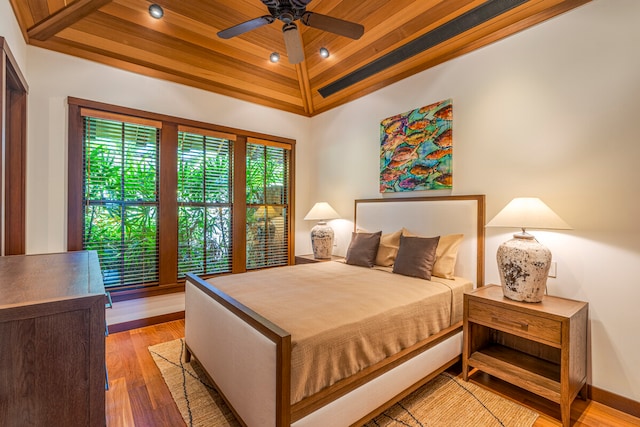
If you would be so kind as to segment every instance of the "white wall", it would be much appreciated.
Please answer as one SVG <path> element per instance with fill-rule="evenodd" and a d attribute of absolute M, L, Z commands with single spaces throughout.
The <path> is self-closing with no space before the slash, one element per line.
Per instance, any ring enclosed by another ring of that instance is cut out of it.
<path fill-rule="evenodd" d="M 2 0 L 0 3 L 0 36 L 4 37 L 18 65 L 23 73 L 25 72 L 27 66 L 26 62 L 26 51 L 27 47 L 12 9 L 10 2 L 7 0 Z"/>
<path fill-rule="evenodd" d="M 640 54 L 640 2 L 636 0 L 598 0 L 492 45 L 402 81 L 356 101 L 313 118 L 313 140 L 319 177 L 316 198 L 328 200 L 346 219 L 353 219 L 353 198 L 378 198 L 379 152 L 379 124 L 381 119 L 447 98 L 453 98 L 454 117 L 453 194 L 486 194 L 488 221 L 515 196 L 539 196 L 575 229 L 558 233 L 536 232 L 537 238 L 551 249 L 558 264 L 558 278 L 548 280 L 549 294 L 585 300 L 590 303 L 592 381 L 595 386 L 640 402 L 640 342 L 636 328 L 640 323 L 640 221 L 640 201 L 637 196 L 640 179 Z M 497 247 L 516 230 L 487 229 L 486 283 L 499 283 L 495 255 Z M 348 244 L 347 226 L 336 225 L 341 234 L 337 251 L 344 253 Z"/>

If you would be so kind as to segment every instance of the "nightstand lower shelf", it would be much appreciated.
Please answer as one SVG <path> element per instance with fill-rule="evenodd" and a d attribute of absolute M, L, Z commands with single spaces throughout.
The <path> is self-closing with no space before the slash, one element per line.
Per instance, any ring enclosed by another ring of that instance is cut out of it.
<path fill-rule="evenodd" d="M 560 367 L 555 364 L 508 347 L 496 344 L 474 352 L 468 359 L 468 365 L 508 382 L 526 389 L 557 403 L 561 403 Z"/>

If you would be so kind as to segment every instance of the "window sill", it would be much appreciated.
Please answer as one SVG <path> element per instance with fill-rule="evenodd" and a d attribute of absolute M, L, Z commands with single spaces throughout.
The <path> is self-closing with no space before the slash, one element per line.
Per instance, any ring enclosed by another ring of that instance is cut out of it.
<path fill-rule="evenodd" d="M 179 282 L 174 284 L 156 285 L 132 289 L 122 288 L 118 288 L 106 289 L 110 292 L 112 301 L 117 302 L 126 301 L 135 299 L 151 297 L 169 294 L 173 293 L 184 292 L 185 287 L 183 282 Z"/>

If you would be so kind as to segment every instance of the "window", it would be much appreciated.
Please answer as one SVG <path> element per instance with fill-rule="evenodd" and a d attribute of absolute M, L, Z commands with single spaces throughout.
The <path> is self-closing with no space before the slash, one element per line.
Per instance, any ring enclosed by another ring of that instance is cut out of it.
<path fill-rule="evenodd" d="M 156 293 L 165 289 L 180 289 L 179 282 L 190 272 L 206 276 L 222 273 L 234 273 L 289 264 L 293 262 L 292 223 L 291 217 L 294 141 L 290 140 L 88 101 L 69 98 L 69 203 L 68 250 L 97 250 L 100 257 L 105 283 L 112 290 L 123 290 L 125 294 Z"/>
<path fill-rule="evenodd" d="M 231 259 L 232 167 L 232 142 L 236 136 L 211 133 L 205 134 L 203 130 L 178 131 L 178 277 L 183 278 L 187 272 L 202 273 L 219 273 L 231 271 Z"/>
<path fill-rule="evenodd" d="M 289 146 L 253 139 L 249 139 L 247 146 L 246 164 L 247 186 L 246 194 L 247 198 L 247 269 L 254 269 L 287 264 L 287 217 L 288 183 Z"/>
<path fill-rule="evenodd" d="M 83 249 L 96 250 L 100 258 L 105 286 L 141 285 L 158 282 L 158 150 L 159 128 L 83 115 L 84 182 L 83 201 L 84 208 Z M 97 112 L 87 111 L 87 115 L 102 116 Z"/>

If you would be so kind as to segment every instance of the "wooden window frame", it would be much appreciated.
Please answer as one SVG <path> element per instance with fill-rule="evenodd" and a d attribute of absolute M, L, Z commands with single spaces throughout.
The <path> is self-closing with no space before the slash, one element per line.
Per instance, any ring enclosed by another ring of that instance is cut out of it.
<path fill-rule="evenodd" d="M 246 172 L 245 160 L 247 140 L 252 138 L 291 146 L 291 156 L 289 182 L 289 219 L 287 226 L 289 265 L 295 262 L 295 252 L 293 235 L 295 212 L 295 140 L 281 137 L 222 126 L 161 114 L 72 97 L 68 97 L 68 118 L 69 122 L 68 151 L 68 208 L 67 247 L 69 251 L 82 250 L 83 198 L 83 120 L 81 114 L 81 109 L 90 109 L 123 116 L 163 122 L 160 143 L 160 159 L 159 262 L 161 266 L 168 266 L 161 269 L 158 285 L 134 289 L 122 289 L 112 293 L 113 301 L 119 301 L 184 291 L 184 280 L 177 280 L 177 248 L 178 240 L 177 225 L 178 221 L 177 184 L 177 145 L 179 128 L 190 127 L 218 133 L 235 135 L 234 176 L 244 176 Z M 233 196 L 232 247 L 240 247 L 244 250 L 235 251 L 232 260 L 232 273 L 245 272 L 246 260 L 245 248 L 246 242 L 246 198 L 244 185 L 234 185 Z"/>

